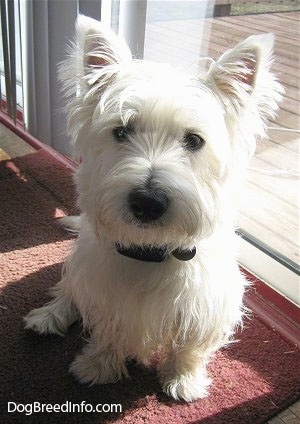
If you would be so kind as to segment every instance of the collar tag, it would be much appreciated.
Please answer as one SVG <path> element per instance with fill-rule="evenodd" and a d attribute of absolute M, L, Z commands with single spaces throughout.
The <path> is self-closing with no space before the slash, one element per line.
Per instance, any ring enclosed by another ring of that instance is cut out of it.
<path fill-rule="evenodd" d="M 176 249 L 173 251 L 172 250 L 172 255 L 179 260 L 184 261 L 188 261 L 192 259 L 193 259 L 196 254 L 196 247 L 194 247 L 190 250 L 186 250 Z"/>

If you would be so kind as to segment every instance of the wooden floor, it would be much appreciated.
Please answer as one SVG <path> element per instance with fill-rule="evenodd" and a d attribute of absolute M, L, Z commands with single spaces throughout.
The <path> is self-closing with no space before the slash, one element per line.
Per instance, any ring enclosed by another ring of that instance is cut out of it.
<path fill-rule="evenodd" d="M 299 89 L 299 60 L 300 46 L 299 27 L 300 11 L 268 14 L 239 16 L 232 16 L 221 18 L 178 20 L 149 22 L 146 29 L 145 56 L 149 59 L 167 62 L 190 69 L 193 73 L 203 66 L 203 60 L 199 62 L 199 57 L 207 56 L 216 59 L 225 51 L 249 35 L 266 32 L 273 32 L 276 36 L 274 71 L 285 88 L 285 93 L 278 116 L 275 121 L 270 122 L 269 140 L 259 141 L 256 153 L 250 164 L 246 194 L 238 225 L 293 261 L 299 264 L 299 192 L 300 159 L 299 142 L 300 138 Z"/>

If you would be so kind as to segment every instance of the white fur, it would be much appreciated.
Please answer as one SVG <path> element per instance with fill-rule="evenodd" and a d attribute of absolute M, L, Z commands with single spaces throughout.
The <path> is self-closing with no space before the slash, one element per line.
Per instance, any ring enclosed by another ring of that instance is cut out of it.
<path fill-rule="evenodd" d="M 71 371 L 81 382 L 96 383 L 114 382 L 127 375 L 126 358 L 134 358 L 142 364 L 149 365 L 155 353 L 159 352 L 158 374 L 164 391 L 174 398 L 189 401 L 206 396 L 210 381 L 206 374 L 206 366 L 213 353 L 230 341 L 237 325 L 241 325 L 243 312 L 242 299 L 246 282 L 236 264 L 236 239 L 233 223 L 236 199 L 246 162 L 254 149 L 256 136 L 264 135 L 266 119 L 274 114 L 280 97 L 281 87 L 270 72 L 273 38 L 270 34 L 250 37 L 213 63 L 207 75 L 192 77 L 163 64 L 132 60 L 127 45 L 100 23 L 81 15 L 77 24 L 78 42 L 74 43 L 70 57 L 61 67 L 60 77 L 68 99 L 68 127 L 81 163 L 76 174 L 81 219 L 68 221 L 73 229 L 79 229 L 79 236 L 65 264 L 62 279 L 54 290 L 54 298 L 48 305 L 30 312 L 26 319 L 26 327 L 42 333 L 63 333 L 80 313 L 84 327 L 90 331 L 90 341 L 71 365 Z M 141 225 L 128 208 L 128 195 L 134 188 L 144 186 L 150 174 L 155 190 L 163 190 L 170 199 L 169 208 L 159 220 Z M 125 246 L 135 245 L 166 246 L 169 252 L 177 248 L 197 247 L 197 254 L 191 261 L 183 262 L 170 255 L 163 263 L 146 263 L 120 255 L 115 248 L 116 242 Z M 204 146 L 196 152 L 187 151 L 183 141 L 186 130 L 198 134 L 205 140 Z M 135 129 L 122 144 L 113 137 L 112 129 L 130 123 Z"/>

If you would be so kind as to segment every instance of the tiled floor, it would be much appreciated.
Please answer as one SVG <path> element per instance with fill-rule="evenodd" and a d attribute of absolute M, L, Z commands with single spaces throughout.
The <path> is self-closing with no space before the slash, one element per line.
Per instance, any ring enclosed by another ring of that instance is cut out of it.
<path fill-rule="evenodd" d="M 14 157 L 21 156 L 35 152 L 35 149 L 28 145 L 16 135 L 9 130 L 4 126 L 0 123 L 0 161 L 9 159 Z M 300 400 L 279 414 L 268 422 L 267 424 L 300 424 Z"/>
<path fill-rule="evenodd" d="M 15 157 L 21 156 L 35 152 L 35 149 L 30 146 L 22 140 L 15 134 L 8 129 L 4 125 L 0 124 L 0 160 L 4 160 L 9 159 Z"/>
<path fill-rule="evenodd" d="M 300 400 L 294 404 L 284 411 L 282 412 L 272 419 L 268 421 L 268 424 L 300 424 Z"/>

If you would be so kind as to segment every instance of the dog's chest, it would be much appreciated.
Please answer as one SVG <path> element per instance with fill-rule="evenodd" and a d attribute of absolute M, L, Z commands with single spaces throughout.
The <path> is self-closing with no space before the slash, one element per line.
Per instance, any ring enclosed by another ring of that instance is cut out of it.
<path fill-rule="evenodd" d="M 111 263 L 110 270 L 105 279 L 103 273 L 100 281 L 96 282 L 98 289 L 98 296 L 93 291 L 92 296 L 94 300 L 98 297 L 97 308 L 101 314 L 103 326 L 109 327 L 112 322 L 119 327 L 122 334 L 126 334 L 127 342 L 136 344 L 138 340 L 144 344 L 153 344 L 158 345 L 164 343 L 176 329 L 178 321 L 191 297 L 193 302 L 197 299 L 191 291 L 191 287 L 199 286 L 200 272 L 196 265 L 179 263 L 176 259 L 160 264 L 149 264 L 121 257 L 119 262 Z"/>

